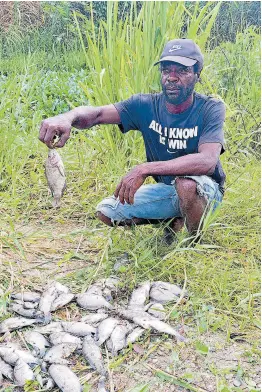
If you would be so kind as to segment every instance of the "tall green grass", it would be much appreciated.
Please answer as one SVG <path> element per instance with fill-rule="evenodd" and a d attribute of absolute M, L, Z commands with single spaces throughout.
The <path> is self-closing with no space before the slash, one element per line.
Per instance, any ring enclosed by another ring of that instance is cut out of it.
<path fill-rule="evenodd" d="M 126 286 L 131 288 L 139 281 L 150 278 L 175 281 L 182 285 L 187 274 L 188 290 L 193 294 L 189 303 L 180 312 L 178 317 L 186 317 L 187 322 L 205 321 L 208 329 L 227 328 L 228 334 L 234 328 L 241 328 L 252 335 L 257 322 L 259 283 L 259 198 L 260 166 L 258 158 L 258 126 L 260 122 L 259 33 L 252 27 L 238 34 L 235 43 L 225 42 L 214 50 L 209 49 L 209 37 L 220 3 L 208 2 L 201 8 L 198 3 L 188 13 L 183 2 L 145 2 L 139 13 L 133 5 L 130 11 L 120 22 L 117 18 L 117 2 L 107 2 L 107 20 L 101 22 L 98 30 L 88 22 L 85 37 L 80 35 L 81 52 L 64 53 L 64 58 L 58 55 L 51 58 L 41 52 L 25 57 L 15 57 L 5 64 L 5 72 L 0 79 L 0 206 L 3 246 L 9 246 L 22 258 L 23 243 L 30 240 L 17 233 L 16 223 L 36 222 L 45 226 L 46 222 L 65 222 L 69 225 L 79 216 L 79 228 L 98 248 L 97 264 L 72 274 L 70 281 L 74 287 L 81 288 L 92 280 L 94 273 L 108 275 L 112 273 L 115 257 L 129 250 L 134 262 L 119 274 Z M 225 127 L 228 150 L 222 157 L 224 167 L 227 174 L 226 192 L 223 204 L 215 219 L 210 219 L 205 225 L 204 243 L 193 249 L 185 246 L 185 231 L 179 236 L 178 243 L 167 249 L 160 241 L 162 228 L 140 227 L 131 230 L 102 228 L 97 220 L 92 220 L 97 202 L 113 192 L 118 181 L 131 167 L 145 160 L 144 147 L 139 133 L 131 132 L 123 137 L 116 126 L 103 126 L 80 132 L 73 131 L 70 141 L 61 151 L 67 174 L 68 187 L 60 211 L 48 210 L 49 199 L 43 166 L 47 153 L 47 148 L 37 140 L 41 119 L 83 104 L 103 105 L 124 99 L 135 93 L 160 91 L 159 70 L 152 64 L 158 59 L 166 40 L 188 35 L 198 42 L 205 54 L 205 67 L 202 74 L 202 84 L 197 86 L 198 91 L 218 96 L 225 101 L 227 112 Z M 61 258 L 71 257 L 73 252 L 62 249 Z M 81 33 L 76 16 L 76 29 Z"/>

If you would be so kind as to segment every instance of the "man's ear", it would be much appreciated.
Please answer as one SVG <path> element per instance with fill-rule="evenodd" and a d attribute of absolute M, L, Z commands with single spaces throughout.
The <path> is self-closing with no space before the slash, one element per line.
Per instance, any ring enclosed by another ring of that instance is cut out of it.
<path fill-rule="evenodd" d="M 201 83 L 200 73 L 197 73 L 196 76 L 196 82 L 200 82 Z"/>

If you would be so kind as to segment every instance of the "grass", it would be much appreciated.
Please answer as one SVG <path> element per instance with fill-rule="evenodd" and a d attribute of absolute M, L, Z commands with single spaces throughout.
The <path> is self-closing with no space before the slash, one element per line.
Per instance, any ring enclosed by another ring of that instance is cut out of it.
<path fill-rule="evenodd" d="M 260 283 L 260 203 L 259 124 L 260 120 L 259 33 L 251 28 L 239 33 L 235 43 L 225 42 L 211 52 L 206 45 L 205 59 L 206 65 L 202 75 L 202 84 L 197 87 L 198 91 L 222 97 L 227 107 L 225 130 L 228 146 L 222 160 L 227 177 L 225 197 L 221 208 L 216 215 L 206 220 L 203 242 L 194 248 L 185 246 L 186 232 L 180 233 L 177 243 L 168 248 L 161 243 L 163 227 L 141 226 L 131 229 L 103 227 L 95 218 L 95 206 L 103 198 L 113 192 L 118 181 L 131 167 L 145 160 L 144 148 L 138 133 L 133 132 L 123 137 L 114 126 L 103 126 L 80 132 L 73 131 L 70 141 L 61 151 L 67 174 L 68 187 L 60 210 L 49 210 L 50 200 L 44 175 L 43 165 L 47 155 L 47 149 L 37 138 L 41 120 L 82 104 L 103 104 L 123 99 L 134 93 L 160 90 L 158 71 L 151 65 L 158 56 L 164 42 L 175 35 L 179 36 L 186 20 L 192 39 L 196 36 L 204 50 L 219 5 L 208 4 L 200 10 L 196 7 L 191 16 L 186 12 L 182 2 L 162 3 L 146 3 L 138 16 L 134 8 L 120 24 L 116 18 L 117 4 L 108 2 L 108 22 L 102 22 L 98 30 L 88 27 L 85 38 L 89 45 L 88 50 L 82 40 L 82 52 L 64 53 L 63 58 L 40 53 L 0 60 L 3 71 L 0 78 L 0 130 L 1 134 L 0 157 L 0 208 L 1 216 L 0 239 L 0 288 L 2 313 L 6 318 L 6 304 L 12 289 L 40 287 L 43 282 L 31 273 L 31 260 L 41 259 L 46 262 L 52 259 L 58 260 L 64 273 L 62 279 L 76 291 L 83 290 L 97 277 L 111 275 L 116 257 L 128 251 L 133 262 L 119 272 L 126 295 L 139 282 L 147 279 L 173 281 L 182 286 L 186 276 L 190 300 L 171 312 L 171 319 L 196 327 L 196 339 L 208 332 L 223 331 L 229 341 L 232 333 L 242 332 L 250 342 L 258 342 Z M 145 22 L 144 14 L 154 15 L 152 24 Z M 43 247 L 45 243 L 50 244 L 49 252 Z M 65 272 L 70 264 L 74 267 L 69 272 Z M 23 272 L 24 268 L 30 271 L 26 277 Z M 34 228 L 25 232 L 25 227 Z"/>

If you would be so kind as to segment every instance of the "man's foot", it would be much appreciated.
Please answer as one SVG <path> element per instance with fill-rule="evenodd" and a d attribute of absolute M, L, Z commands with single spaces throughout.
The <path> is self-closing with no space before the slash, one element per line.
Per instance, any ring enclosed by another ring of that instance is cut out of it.
<path fill-rule="evenodd" d="M 177 217 L 172 220 L 167 227 L 164 228 L 163 242 L 167 245 L 169 246 L 170 245 L 177 239 L 176 233 L 182 230 L 182 229 L 184 225 L 184 218 Z"/>

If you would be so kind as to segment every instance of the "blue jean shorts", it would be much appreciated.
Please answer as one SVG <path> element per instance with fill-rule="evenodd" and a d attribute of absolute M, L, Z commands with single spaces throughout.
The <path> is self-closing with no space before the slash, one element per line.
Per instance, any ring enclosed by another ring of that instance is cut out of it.
<path fill-rule="evenodd" d="M 120 222 L 129 219 L 137 218 L 163 220 L 167 220 L 176 217 L 182 217 L 182 215 L 179 204 L 179 200 L 174 180 L 171 186 L 162 183 L 142 185 L 135 194 L 134 199 L 134 204 L 131 205 L 126 203 L 124 204 L 120 203 L 119 199 L 114 196 L 107 197 L 97 205 L 96 211 L 101 213 L 110 218 L 112 222 Z M 213 212 L 221 202 L 223 197 L 218 184 L 209 177 L 204 175 L 200 176 L 184 176 L 181 178 L 188 178 L 194 180 L 197 185 L 197 192 L 199 196 L 206 197 L 210 205 L 212 203 Z"/>

